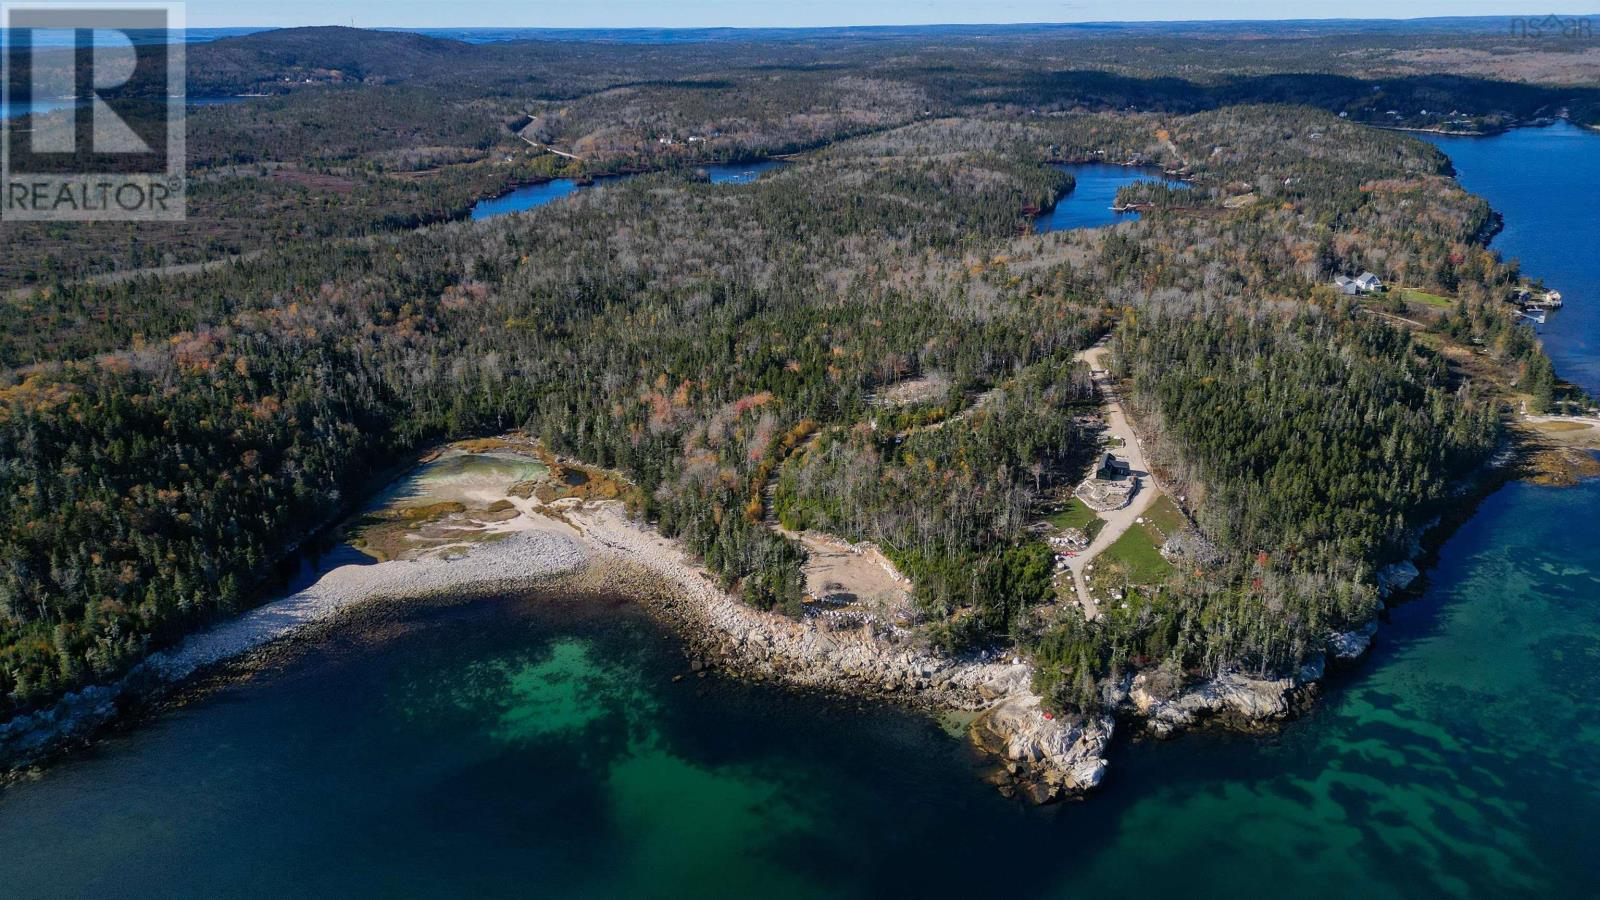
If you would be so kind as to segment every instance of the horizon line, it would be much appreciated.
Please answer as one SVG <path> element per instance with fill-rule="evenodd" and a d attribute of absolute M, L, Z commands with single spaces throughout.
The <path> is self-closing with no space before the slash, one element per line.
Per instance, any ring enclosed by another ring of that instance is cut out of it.
<path fill-rule="evenodd" d="M 890 22 L 845 24 L 789 25 L 386 25 L 355 25 L 336 22 L 308 25 L 243 24 L 233 25 L 192 26 L 184 30 L 235 28 L 255 28 L 277 30 L 296 28 L 340 27 L 361 30 L 437 30 L 470 31 L 519 30 L 532 31 L 775 31 L 880 29 L 885 28 L 1006 28 L 1183 24 L 1260 24 L 1415 23 L 1493 20 L 1512 18 L 1533 19 L 1600 16 L 1600 8 L 1588 12 L 1490 13 L 1471 15 L 1396 17 L 1306 16 L 1274 18 L 1111 19 L 963 22 Z"/>

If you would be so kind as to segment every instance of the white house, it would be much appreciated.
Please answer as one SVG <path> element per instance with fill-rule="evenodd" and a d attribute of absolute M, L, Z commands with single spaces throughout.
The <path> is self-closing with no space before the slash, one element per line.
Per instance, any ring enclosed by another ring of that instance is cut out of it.
<path fill-rule="evenodd" d="M 1333 285 L 1337 291 L 1343 294 L 1352 296 L 1380 291 L 1384 288 L 1382 281 L 1374 274 L 1370 272 L 1364 272 L 1354 279 L 1342 275 L 1335 278 Z"/>

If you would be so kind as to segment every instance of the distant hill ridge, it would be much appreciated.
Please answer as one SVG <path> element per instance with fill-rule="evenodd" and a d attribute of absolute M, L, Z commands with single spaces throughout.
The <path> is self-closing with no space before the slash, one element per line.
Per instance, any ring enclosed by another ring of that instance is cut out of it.
<path fill-rule="evenodd" d="M 377 31 L 338 26 L 321 26 L 276 30 L 220 39 L 206 44 L 192 45 L 188 51 L 191 91 L 232 90 L 298 82 L 392 82 L 437 73 L 443 65 L 468 61 L 474 49 L 471 44 L 410 32 Z"/>

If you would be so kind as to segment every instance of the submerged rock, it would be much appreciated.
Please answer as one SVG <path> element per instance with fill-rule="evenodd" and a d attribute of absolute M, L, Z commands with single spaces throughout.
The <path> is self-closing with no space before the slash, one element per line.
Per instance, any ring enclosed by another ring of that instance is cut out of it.
<path fill-rule="evenodd" d="M 595 559 L 580 578 L 606 590 L 634 595 L 648 604 L 695 647 L 690 658 L 718 658 L 731 673 L 840 694 L 882 697 L 932 710 L 957 709 L 982 712 L 970 732 L 980 746 L 1020 767 L 1006 788 L 1040 803 L 1088 790 L 1101 782 L 1113 722 L 1109 716 L 1070 720 L 1048 717 L 1032 687 L 1033 668 L 1022 660 L 988 661 L 954 658 L 894 641 L 872 628 L 820 630 L 815 619 L 796 620 L 749 606 L 716 585 L 678 546 L 605 504 L 573 512 L 572 518 L 595 551 Z"/>
<path fill-rule="evenodd" d="M 1324 677 L 1326 670 L 1326 656 L 1322 653 L 1316 653 L 1309 657 L 1301 666 L 1296 676 L 1297 681 L 1302 685 L 1308 685 L 1319 681 Z"/>

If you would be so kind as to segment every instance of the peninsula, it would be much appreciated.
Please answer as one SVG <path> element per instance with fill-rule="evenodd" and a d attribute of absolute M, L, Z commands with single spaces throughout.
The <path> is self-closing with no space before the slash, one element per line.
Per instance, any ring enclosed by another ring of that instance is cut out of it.
<path fill-rule="evenodd" d="M 1593 125 L 1595 91 L 1537 78 L 1456 79 L 1388 32 L 1337 36 L 1379 62 L 1360 71 L 1298 43 L 1236 41 L 1193 64 L 1137 52 L 1147 34 L 949 33 L 662 45 L 643 55 L 604 41 L 469 43 L 422 35 L 319 27 L 229 37 L 192 48 L 190 82 L 252 99 L 192 111 L 193 216 L 146 229 L 6 223 L 0 354 L 0 753 L 17 766 L 91 733 L 133 698 L 369 599 L 503 591 L 555 581 L 636 596 L 681 632 L 694 666 L 972 714 L 971 737 L 997 755 L 1000 788 L 1043 803 L 1099 785 L 1115 727 L 1164 736 L 1211 718 L 1250 729 L 1292 715 L 1329 667 L 1365 651 L 1381 610 L 1414 583 L 1430 531 L 1530 461 L 1568 481 L 1588 471 L 1593 401 L 1561 380 L 1522 313 L 1530 276 L 1486 245 L 1495 214 L 1457 182 L 1445 154 L 1400 129 L 1482 130 L 1550 111 Z M 1038 231 L 1031 220 L 1069 195 L 1084 161 L 1130 166 L 1111 225 Z M 377 493 L 398 459 L 463 461 L 463 483 L 420 504 Z M 336 569 L 285 597 L 278 567 L 308 547 L 347 539 L 382 561 Z M 480 200 L 557 178 L 588 185 L 521 213 L 472 218 Z M 1468 50 L 1493 42 L 1481 32 L 1447 30 L 1428 38 Z M 729 180 L 706 170 L 777 161 Z"/>

